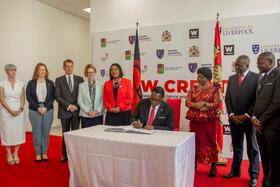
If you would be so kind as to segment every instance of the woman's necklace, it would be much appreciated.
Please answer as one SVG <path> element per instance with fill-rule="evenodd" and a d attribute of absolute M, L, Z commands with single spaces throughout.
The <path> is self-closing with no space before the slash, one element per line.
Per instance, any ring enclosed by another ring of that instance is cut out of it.
<path fill-rule="evenodd" d="M 116 88 L 118 87 L 121 81 L 121 79 L 117 82 L 116 83 L 113 79 L 113 87 Z"/>

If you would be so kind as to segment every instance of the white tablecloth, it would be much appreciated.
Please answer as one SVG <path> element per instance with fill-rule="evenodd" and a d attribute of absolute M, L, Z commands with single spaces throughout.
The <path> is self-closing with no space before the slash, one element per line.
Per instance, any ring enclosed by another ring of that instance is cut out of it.
<path fill-rule="evenodd" d="M 111 126 L 100 125 L 93 127 L 64 133 L 69 161 L 70 175 L 70 187 L 162 187 L 194 187 L 195 140 L 194 133 L 156 130 L 150 135 L 109 132 L 103 130 Z M 122 128 L 131 129 L 130 125 Z"/>

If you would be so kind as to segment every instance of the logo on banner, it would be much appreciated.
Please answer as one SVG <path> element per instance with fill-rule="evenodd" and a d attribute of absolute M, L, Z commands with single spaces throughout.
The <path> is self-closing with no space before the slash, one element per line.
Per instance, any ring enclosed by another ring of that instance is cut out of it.
<path fill-rule="evenodd" d="M 106 39 L 107 38 L 102 38 L 101 41 L 101 46 L 102 48 L 106 47 L 107 42 Z"/>
<path fill-rule="evenodd" d="M 193 73 L 197 70 L 198 64 L 196 63 L 189 63 L 188 66 L 190 71 Z"/>
<path fill-rule="evenodd" d="M 108 59 L 108 53 L 106 51 L 105 56 L 100 57 L 101 62 L 106 62 Z"/>
<path fill-rule="evenodd" d="M 171 32 L 166 30 L 163 32 L 162 31 L 161 39 L 163 42 L 166 41 L 171 41 L 172 35 L 171 37 Z"/>
<path fill-rule="evenodd" d="M 104 77 L 105 75 L 105 69 L 101 69 L 100 72 L 101 77 Z"/>
<path fill-rule="evenodd" d="M 234 55 L 234 45 L 224 45 L 224 55 Z"/>
<path fill-rule="evenodd" d="M 199 38 L 199 29 L 190 29 L 189 32 L 189 39 L 195 39 Z"/>
<path fill-rule="evenodd" d="M 162 59 L 164 55 L 164 49 L 158 49 L 156 52 L 157 57 L 160 59 Z"/>
<path fill-rule="evenodd" d="M 133 45 L 135 42 L 136 36 L 134 34 L 133 36 L 129 36 L 128 39 L 130 44 Z"/>
<path fill-rule="evenodd" d="M 130 50 L 126 50 L 128 51 L 125 51 L 125 60 L 131 60 L 131 58 L 132 54 Z"/>
<path fill-rule="evenodd" d="M 280 68 L 280 59 L 277 59 L 277 67 Z"/>
<path fill-rule="evenodd" d="M 223 37 L 224 36 L 230 36 L 243 35 L 247 35 L 255 33 L 253 31 L 253 26 L 251 25 L 242 25 L 240 26 L 234 26 L 228 27 L 224 27 L 221 29 Z"/>
<path fill-rule="evenodd" d="M 252 46 L 252 50 L 255 55 L 258 54 L 258 53 L 260 49 L 260 45 L 259 44 L 255 44 L 253 45 Z"/>
<path fill-rule="evenodd" d="M 230 126 L 231 125 L 225 124 L 223 126 L 223 134 L 226 135 L 231 135 Z"/>
<path fill-rule="evenodd" d="M 189 48 L 189 57 L 199 57 L 200 51 L 199 52 L 199 47 L 194 45 L 193 46 Z"/>
<path fill-rule="evenodd" d="M 164 64 L 158 64 L 157 67 L 157 73 L 160 74 L 164 74 Z"/>

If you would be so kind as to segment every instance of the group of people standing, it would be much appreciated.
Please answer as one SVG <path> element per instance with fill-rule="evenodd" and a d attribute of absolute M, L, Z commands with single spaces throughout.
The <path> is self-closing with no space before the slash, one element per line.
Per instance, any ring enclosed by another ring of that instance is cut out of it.
<path fill-rule="evenodd" d="M 231 132 L 233 151 L 233 158 L 231 171 L 223 176 L 225 178 L 240 177 L 241 173 L 241 165 L 243 154 L 243 149 L 244 135 L 246 136 L 247 148 L 247 154 L 250 162 L 249 169 L 249 173 L 250 179 L 248 184 L 251 187 L 257 186 L 259 174 L 259 153 L 260 153 L 264 176 L 262 180 L 262 187 L 280 187 L 280 181 L 279 175 L 280 167 L 280 152 L 278 149 L 280 145 L 280 71 L 276 66 L 274 53 L 269 52 L 264 52 L 257 57 L 257 64 L 260 74 L 249 71 L 250 60 L 248 56 L 244 55 L 239 56 L 236 60 L 235 65 L 236 74 L 229 77 L 225 98 L 226 107 L 228 113 Z M 218 122 L 218 115 L 217 110 L 221 101 L 219 90 L 209 82 L 212 78 L 212 73 L 210 69 L 206 68 L 199 68 L 197 72 L 198 85 L 191 88 L 186 99 L 186 106 L 189 108 L 185 117 L 190 120 L 190 130 L 196 133 L 196 168 L 198 163 L 205 163 L 211 165 L 208 177 L 215 177 L 217 172 L 216 165 L 218 158 L 219 148 L 216 139 L 216 129 Z"/>
<path fill-rule="evenodd" d="M 12 165 L 21 163 L 18 154 L 20 144 L 25 143 L 24 117 L 23 113 L 25 101 L 25 94 L 29 105 L 29 118 L 32 127 L 33 141 L 36 154 L 35 162 L 48 161 L 47 153 L 49 141 L 49 136 L 53 120 L 53 107 L 54 99 L 59 103 L 58 117 L 61 121 L 62 132 L 79 129 L 80 121 L 83 128 L 103 123 L 104 116 L 106 108 L 105 124 L 115 126 L 132 124 L 136 128 L 173 130 L 174 122 L 173 110 L 164 100 L 165 90 L 161 87 L 154 88 L 149 98 L 143 99 L 139 102 L 133 114 L 131 110 L 133 95 L 132 82 L 128 79 L 123 77 L 122 67 L 117 63 L 110 65 L 110 79 L 103 84 L 95 79 L 96 70 L 94 66 L 90 64 L 86 65 L 84 72 L 86 82 L 81 76 L 73 75 L 73 61 L 68 59 L 63 62 L 64 74 L 56 79 L 55 83 L 49 79 L 49 73 L 46 65 L 40 62 L 36 66 L 32 78 L 24 90 L 24 83 L 16 79 L 16 66 L 11 64 L 5 65 L 6 79 L 0 82 L 1 120 L 1 143 L 6 147 L 8 164 Z M 275 56 L 268 51 L 258 55 L 257 64 L 260 74 L 249 71 L 250 60 L 248 56 L 244 55 L 239 56 L 235 63 L 236 74 L 229 77 L 225 100 L 229 117 L 234 155 L 231 170 L 224 178 L 240 177 L 243 152 L 244 133 L 247 141 L 247 152 L 250 163 L 249 170 L 250 179 L 249 186 L 256 186 L 259 173 L 259 149 L 261 154 L 264 175 L 262 187 L 280 187 L 280 180 L 277 173 L 280 169 L 280 153 L 278 149 L 280 145 L 280 72 L 275 63 Z M 196 133 L 196 168 L 199 163 L 211 164 L 209 177 L 215 177 L 217 172 L 216 165 L 218 158 L 219 149 L 216 138 L 216 130 L 219 118 L 218 110 L 221 99 L 219 89 L 211 84 L 212 72 L 210 68 L 202 67 L 197 70 L 197 78 L 198 84 L 192 87 L 187 94 L 186 101 L 187 112 L 186 117 L 190 122 L 190 131 Z M 63 137 L 62 148 L 62 163 L 68 160 Z"/>
<path fill-rule="evenodd" d="M 106 110 L 105 124 L 114 126 L 129 125 L 134 122 L 137 129 L 142 121 L 144 128 L 153 129 L 153 128 L 173 130 L 173 110 L 163 101 L 164 95 L 164 90 L 160 86 L 154 89 L 150 99 L 143 100 L 150 105 L 143 107 L 141 103 L 133 115 L 131 111 L 133 96 L 132 84 L 130 80 L 123 77 L 123 71 L 120 65 L 115 63 L 110 66 L 110 80 L 106 81 L 104 85 L 95 79 L 96 69 L 92 64 L 85 65 L 84 74 L 87 80 L 85 82 L 82 77 L 73 74 L 74 62 L 70 59 L 63 61 L 63 67 L 65 74 L 57 78 L 54 82 L 49 79 L 49 72 L 45 63 L 38 63 L 35 68 L 32 78 L 28 83 L 25 90 L 24 83 L 16 79 L 16 66 L 12 64 L 5 65 L 5 71 L 8 78 L 0 82 L 0 97 L 1 105 L 0 112 L 1 116 L 0 129 L 2 145 L 6 147 L 7 155 L 7 161 L 9 165 L 20 164 L 19 153 L 19 146 L 25 142 L 25 126 L 24 113 L 25 95 L 29 105 L 29 109 L 28 114 L 32 129 L 33 143 L 36 155 L 35 162 L 48 161 L 48 154 L 49 136 L 54 116 L 54 109 L 53 104 L 55 100 L 58 102 L 58 118 L 60 119 L 63 133 L 72 130 L 79 129 L 81 121 L 81 127 L 84 128 L 100 124 L 103 124 L 104 115 Z M 68 159 L 64 139 L 63 137 L 62 146 L 62 155 L 61 162 L 66 162 Z M 153 108 L 152 112 L 152 116 L 149 108 L 153 106 L 161 109 L 156 114 Z M 146 122 L 149 117 L 149 123 Z"/>

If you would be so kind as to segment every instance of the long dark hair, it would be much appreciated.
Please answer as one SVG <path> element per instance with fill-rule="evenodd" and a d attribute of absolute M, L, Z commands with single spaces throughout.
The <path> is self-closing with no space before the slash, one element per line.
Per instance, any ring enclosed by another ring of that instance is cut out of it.
<path fill-rule="evenodd" d="M 121 66 L 119 66 L 121 65 L 117 63 L 113 63 L 110 67 L 109 71 L 110 73 L 110 80 L 113 80 L 113 76 L 111 74 L 111 68 L 114 66 L 116 66 L 119 71 L 119 77 L 122 78 L 123 76 L 123 71 Z"/>

